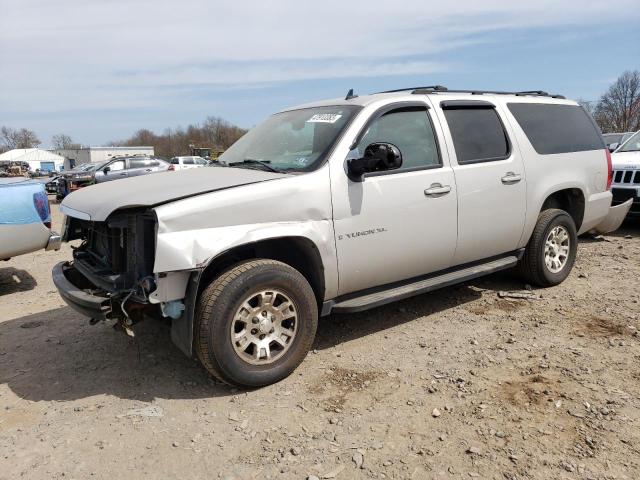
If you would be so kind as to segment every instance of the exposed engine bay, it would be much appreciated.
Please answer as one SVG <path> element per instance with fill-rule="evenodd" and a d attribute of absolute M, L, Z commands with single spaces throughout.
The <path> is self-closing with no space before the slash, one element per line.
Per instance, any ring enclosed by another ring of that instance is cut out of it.
<path fill-rule="evenodd" d="M 149 301 L 149 294 L 156 290 L 153 268 L 155 254 L 156 218 L 153 211 L 130 210 L 115 213 L 102 223 L 68 217 L 63 235 L 64 241 L 82 240 L 81 244 L 73 250 L 73 261 L 64 272 L 67 277 L 73 276 L 74 283 L 92 295 L 103 296 L 109 300 L 103 319 L 118 319 L 125 329 L 140 319 L 143 313 L 158 313 L 158 307 Z"/>

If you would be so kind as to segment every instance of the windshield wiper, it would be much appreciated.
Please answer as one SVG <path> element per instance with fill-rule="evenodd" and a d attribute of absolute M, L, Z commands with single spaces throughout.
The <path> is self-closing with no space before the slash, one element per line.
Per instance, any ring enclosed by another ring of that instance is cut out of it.
<path fill-rule="evenodd" d="M 271 161 L 267 160 L 245 159 L 240 162 L 234 162 L 227 164 L 232 167 L 234 166 L 251 165 L 260 166 L 266 170 L 277 173 L 282 171 L 270 165 Z"/>

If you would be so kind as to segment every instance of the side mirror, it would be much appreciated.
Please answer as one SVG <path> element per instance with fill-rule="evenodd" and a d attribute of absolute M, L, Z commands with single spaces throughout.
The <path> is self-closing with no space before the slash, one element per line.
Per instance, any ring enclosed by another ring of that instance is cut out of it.
<path fill-rule="evenodd" d="M 385 171 L 397 169 L 401 167 L 402 163 L 402 155 L 399 149 L 395 145 L 388 143 L 373 143 L 366 147 L 363 157 L 349 160 L 347 164 L 348 176 L 352 181 L 361 182 L 366 173 Z"/>
<path fill-rule="evenodd" d="M 105 175 L 111 170 L 109 166 L 105 166 L 107 167 L 104 167 L 103 172 Z"/>
<path fill-rule="evenodd" d="M 620 143 L 613 143 L 609 145 L 609 151 L 612 152 L 618 148 L 619 144 Z"/>

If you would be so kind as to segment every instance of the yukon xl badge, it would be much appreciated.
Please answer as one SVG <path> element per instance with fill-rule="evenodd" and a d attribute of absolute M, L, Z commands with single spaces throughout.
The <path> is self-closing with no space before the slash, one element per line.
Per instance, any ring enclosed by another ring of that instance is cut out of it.
<path fill-rule="evenodd" d="M 375 234 L 387 232 L 387 229 L 383 227 L 378 227 L 367 230 L 349 233 L 341 234 L 338 235 L 338 240 L 349 239 L 353 239 L 358 237 L 367 236 Z"/>

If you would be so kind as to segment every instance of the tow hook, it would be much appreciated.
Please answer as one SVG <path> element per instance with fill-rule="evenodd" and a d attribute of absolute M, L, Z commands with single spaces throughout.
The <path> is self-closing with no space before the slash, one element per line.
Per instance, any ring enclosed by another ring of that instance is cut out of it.
<path fill-rule="evenodd" d="M 118 328 L 122 329 L 122 331 L 132 338 L 136 336 L 132 328 L 133 324 L 133 321 L 129 318 L 119 318 L 117 322 L 113 325 L 114 329 L 118 329 Z"/>

